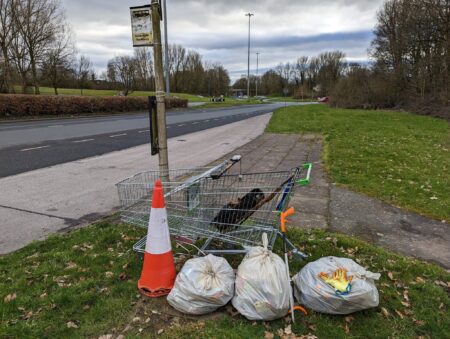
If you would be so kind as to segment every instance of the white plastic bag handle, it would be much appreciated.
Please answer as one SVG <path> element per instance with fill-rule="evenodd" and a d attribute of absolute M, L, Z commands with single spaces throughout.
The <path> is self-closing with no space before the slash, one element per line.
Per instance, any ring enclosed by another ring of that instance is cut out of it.
<path fill-rule="evenodd" d="M 267 251 L 268 247 L 268 238 L 267 233 L 264 232 L 262 235 L 262 241 L 264 249 L 266 249 Z"/>

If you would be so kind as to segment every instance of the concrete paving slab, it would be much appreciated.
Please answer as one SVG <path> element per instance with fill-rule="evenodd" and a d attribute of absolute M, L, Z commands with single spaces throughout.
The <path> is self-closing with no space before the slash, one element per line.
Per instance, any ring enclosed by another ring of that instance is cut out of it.
<path fill-rule="evenodd" d="M 400 209 L 381 202 L 376 199 L 338 187 L 332 187 L 331 191 L 330 214 L 330 229 L 359 237 L 374 244 L 381 246 L 406 255 L 419 258 L 436 263 L 446 268 L 450 268 L 450 225 L 409 212 Z"/>
<path fill-rule="evenodd" d="M 140 172 L 148 170 L 156 170 L 158 165 L 158 157 L 150 157 L 148 144 L 137 147 L 25 173 L 0 179 L 0 254 L 8 253 L 24 246 L 33 240 L 42 239 L 50 233 L 90 221 L 110 212 L 119 206 L 115 184 L 121 180 Z M 268 114 L 200 132 L 185 135 L 181 137 L 169 139 L 170 161 L 171 168 L 185 168 L 203 166 L 247 143 L 263 133 L 271 115 Z"/>

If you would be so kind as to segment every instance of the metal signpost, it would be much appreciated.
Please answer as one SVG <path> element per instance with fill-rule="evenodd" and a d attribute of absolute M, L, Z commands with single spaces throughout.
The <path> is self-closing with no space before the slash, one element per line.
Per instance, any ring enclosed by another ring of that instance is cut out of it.
<path fill-rule="evenodd" d="M 130 8 L 133 43 L 133 47 L 153 46 L 154 54 L 155 81 L 156 97 L 156 119 L 152 119 L 152 106 L 150 106 L 150 117 L 151 125 L 150 125 L 152 144 L 152 155 L 159 154 L 159 170 L 161 179 L 164 183 L 169 181 L 168 149 L 167 144 L 166 118 L 165 105 L 164 78 L 162 56 L 161 33 L 160 23 L 161 19 L 161 7 L 158 0 L 152 0 L 150 5 L 134 7 Z M 149 103 L 154 103 L 153 99 L 149 98 Z M 156 149 L 154 144 L 156 140 L 158 144 Z"/>
<path fill-rule="evenodd" d="M 254 14 L 249 12 L 250 13 L 245 14 L 246 17 L 247 15 L 249 19 L 248 20 L 248 61 L 247 80 L 247 96 L 249 101 L 250 99 L 250 22 L 251 16 L 254 16 Z"/>

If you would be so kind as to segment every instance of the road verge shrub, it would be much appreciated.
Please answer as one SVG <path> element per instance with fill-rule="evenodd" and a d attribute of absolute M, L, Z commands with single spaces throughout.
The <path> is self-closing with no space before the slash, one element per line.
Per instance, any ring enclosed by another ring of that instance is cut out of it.
<path fill-rule="evenodd" d="M 148 109 L 148 97 L 98 97 L 76 96 L 60 96 L 16 95 L 10 95 L 0 95 L 0 117 L 21 117 L 47 115 L 73 115 L 95 113 L 105 113 L 126 112 L 144 110 Z M 178 98 L 166 98 L 166 108 L 170 108 L 187 107 L 187 100 Z"/>

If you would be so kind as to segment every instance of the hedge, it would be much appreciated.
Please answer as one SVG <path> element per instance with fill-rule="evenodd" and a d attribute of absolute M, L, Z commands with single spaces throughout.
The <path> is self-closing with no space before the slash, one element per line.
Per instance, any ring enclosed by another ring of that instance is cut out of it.
<path fill-rule="evenodd" d="M 122 112 L 139 111 L 148 109 L 148 97 L 111 97 L 63 96 L 25 95 L 5 94 L 0 96 L 0 117 L 20 117 L 46 115 L 73 115 L 95 113 Z M 176 98 L 166 98 L 166 108 L 170 108 L 187 107 L 188 100 Z"/>

